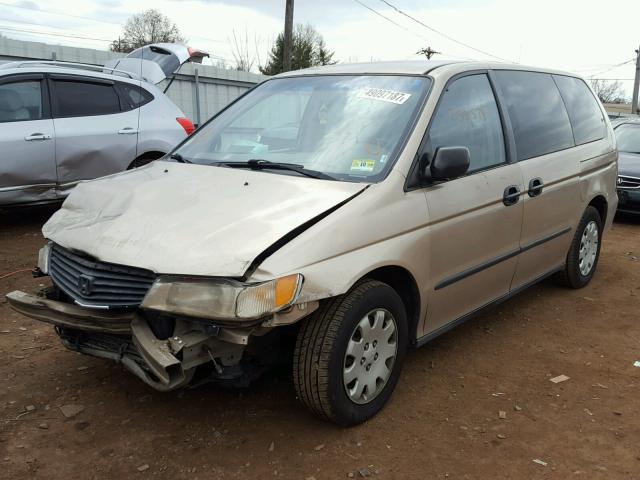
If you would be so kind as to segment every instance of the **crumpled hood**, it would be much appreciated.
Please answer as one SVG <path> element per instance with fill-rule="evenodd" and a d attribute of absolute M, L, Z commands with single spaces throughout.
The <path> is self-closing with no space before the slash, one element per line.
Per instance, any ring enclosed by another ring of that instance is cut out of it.
<path fill-rule="evenodd" d="M 619 152 L 618 161 L 618 171 L 619 175 L 629 176 L 634 177 L 640 178 L 640 154 L 636 154 L 624 152 Z"/>
<path fill-rule="evenodd" d="M 364 184 L 322 180 L 266 172 L 157 161 L 145 167 L 79 184 L 42 229 L 45 237 L 64 247 L 87 254 L 103 261 L 148 269 L 158 273 L 240 277 L 259 254 L 290 231 L 349 198 L 365 188 Z"/>

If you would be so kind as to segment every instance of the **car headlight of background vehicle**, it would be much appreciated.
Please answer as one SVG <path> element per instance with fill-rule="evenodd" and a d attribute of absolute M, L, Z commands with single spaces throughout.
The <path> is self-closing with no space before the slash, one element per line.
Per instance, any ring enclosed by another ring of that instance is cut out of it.
<path fill-rule="evenodd" d="M 234 280 L 178 277 L 161 277 L 156 280 L 145 297 L 142 304 L 143 308 L 181 315 L 216 320 L 231 320 L 235 319 L 246 320 L 257 319 L 277 312 L 291 305 L 299 295 L 303 280 L 301 274 L 293 274 L 266 282 L 251 284 L 245 284 Z"/>

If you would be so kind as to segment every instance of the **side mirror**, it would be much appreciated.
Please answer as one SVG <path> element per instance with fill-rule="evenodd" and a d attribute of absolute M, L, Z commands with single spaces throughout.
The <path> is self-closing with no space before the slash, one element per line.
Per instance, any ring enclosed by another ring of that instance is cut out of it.
<path fill-rule="evenodd" d="M 464 175 L 468 170 L 470 163 L 470 154 L 468 148 L 464 147 L 439 147 L 436 152 L 430 168 L 432 180 L 443 180 L 454 179 Z"/>

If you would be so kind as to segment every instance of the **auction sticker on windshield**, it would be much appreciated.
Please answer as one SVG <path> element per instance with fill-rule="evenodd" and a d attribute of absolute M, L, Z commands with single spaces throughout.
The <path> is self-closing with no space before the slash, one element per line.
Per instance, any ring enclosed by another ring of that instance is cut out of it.
<path fill-rule="evenodd" d="M 379 88 L 368 88 L 361 91 L 360 92 L 357 97 L 362 98 L 377 100 L 398 104 L 403 104 L 410 98 L 411 94 L 407 93 L 390 90 L 383 89 Z"/>

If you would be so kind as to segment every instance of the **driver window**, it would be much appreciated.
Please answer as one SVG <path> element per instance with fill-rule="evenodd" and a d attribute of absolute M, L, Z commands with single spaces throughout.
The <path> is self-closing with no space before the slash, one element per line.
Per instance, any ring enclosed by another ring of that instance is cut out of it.
<path fill-rule="evenodd" d="M 470 166 L 468 172 L 483 170 L 506 162 L 505 146 L 501 122 L 493 91 L 486 75 L 481 74 L 462 77 L 450 84 L 442 96 L 430 128 L 427 140 L 431 159 L 438 147 L 452 147 L 459 146 L 468 147 L 470 154 Z"/>

